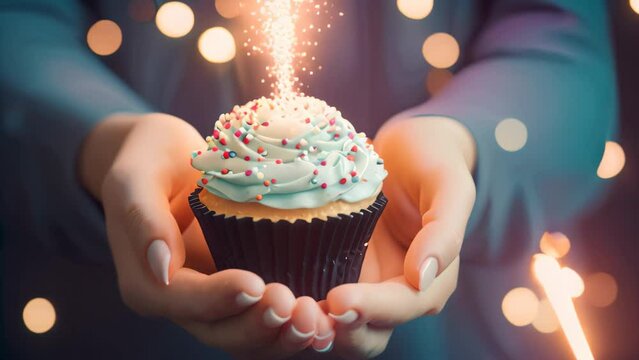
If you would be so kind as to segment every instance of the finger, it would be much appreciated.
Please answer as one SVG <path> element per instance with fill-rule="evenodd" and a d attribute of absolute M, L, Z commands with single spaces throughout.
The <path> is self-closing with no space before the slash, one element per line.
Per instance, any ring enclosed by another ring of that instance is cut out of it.
<path fill-rule="evenodd" d="M 432 312 L 440 312 L 455 288 L 460 258 L 456 258 L 435 280 L 427 292 L 418 291 L 414 287 L 407 283 L 404 276 L 399 276 L 380 283 L 369 283 L 347 284 L 337 287 L 330 291 L 327 298 L 327 302 L 329 309 L 329 315 L 335 319 L 338 330 L 352 330 L 369 323 L 378 327 L 390 327 L 398 325 Z"/>
<path fill-rule="evenodd" d="M 408 282 L 417 289 L 424 291 L 431 285 L 435 277 L 445 269 L 459 254 L 468 220 L 471 213 L 475 198 L 475 188 L 473 180 L 469 172 L 465 170 L 447 170 L 442 173 L 436 185 L 437 189 L 428 202 L 427 198 L 429 189 L 422 190 L 420 209 L 427 209 L 422 218 L 422 227 L 413 240 L 406 254 L 404 262 L 404 273 Z"/>
<path fill-rule="evenodd" d="M 318 317 L 317 325 L 316 330 L 317 328 L 316 334 L 312 343 L 312 348 L 316 351 L 320 353 L 325 353 L 331 351 L 333 347 L 333 342 L 335 337 L 335 333 L 333 329 L 334 321 L 329 317 L 323 313 Z M 320 304 L 320 308 L 322 307 Z"/>
<path fill-rule="evenodd" d="M 291 317 L 296 303 L 294 295 L 286 286 L 277 283 L 267 284 L 262 300 L 248 310 L 235 316 L 229 317 L 219 321 L 211 322 L 192 322 L 187 324 L 187 328 L 201 341 L 207 345 L 221 347 L 227 349 L 232 349 L 236 355 L 254 355 L 254 349 L 272 347 L 280 335 L 281 328 Z"/>
<path fill-rule="evenodd" d="M 278 347 L 289 353 L 293 353 L 301 350 L 309 346 L 312 342 L 314 337 L 317 333 L 317 324 L 318 318 L 322 312 L 320 306 L 311 298 L 306 296 L 298 298 L 289 323 L 283 331 L 278 342 Z"/>

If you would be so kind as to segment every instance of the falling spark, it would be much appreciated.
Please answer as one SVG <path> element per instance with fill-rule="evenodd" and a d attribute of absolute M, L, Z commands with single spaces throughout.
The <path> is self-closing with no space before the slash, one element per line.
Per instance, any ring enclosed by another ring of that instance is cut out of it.
<path fill-rule="evenodd" d="M 565 287 L 561 275 L 561 269 L 557 260 L 550 256 L 543 254 L 536 254 L 533 259 L 533 272 L 541 284 L 546 294 L 549 301 L 557 316 L 562 329 L 573 352 L 577 360 L 594 360 L 594 358 L 570 295 Z"/>
<path fill-rule="evenodd" d="M 276 82 L 277 96 L 285 98 L 292 97 L 295 93 L 295 70 L 294 66 L 295 54 L 295 46 L 297 42 L 296 29 L 297 14 L 299 7 L 303 0 L 264 0 L 262 11 L 264 18 L 262 25 L 262 29 L 266 37 L 267 47 L 273 60 L 272 71 L 276 78 Z"/>

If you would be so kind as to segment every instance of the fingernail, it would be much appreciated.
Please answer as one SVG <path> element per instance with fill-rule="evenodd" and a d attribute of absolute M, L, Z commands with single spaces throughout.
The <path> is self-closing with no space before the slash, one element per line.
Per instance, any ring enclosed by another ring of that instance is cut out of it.
<path fill-rule="evenodd" d="M 263 318 L 263 320 L 266 326 L 271 328 L 275 328 L 280 326 L 287 322 L 291 317 L 290 316 L 286 317 L 282 317 L 276 314 L 273 308 L 268 308 L 265 312 Z"/>
<path fill-rule="evenodd" d="M 147 251 L 147 260 L 153 273 L 157 279 L 166 285 L 169 285 L 169 267 L 171 256 L 170 249 L 164 240 L 155 240 L 151 242 Z"/>
<path fill-rule="evenodd" d="M 334 333 L 332 330 L 327 333 L 323 335 L 320 335 L 318 334 L 314 336 L 314 339 L 318 341 L 326 340 L 327 339 L 334 335 Z"/>
<path fill-rule="evenodd" d="M 358 317 L 358 313 L 354 310 L 349 310 L 344 313 L 340 315 L 335 315 L 329 312 L 329 316 L 338 322 L 345 325 L 353 323 Z"/>
<path fill-rule="evenodd" d="M 435 278 L 437 274 L 438 268 L 438 263 L 437 259 L 433 257 L 428 257 L 422 264 L 420 268 L 419 275 L 419 290 L 423 292 L 431 285 Z"/>
<path fill-rule="evenodd" d="M 326 347 L 318 349 L 314 345 L 313 343 L 313 348 L 316 352 L 320 353 L 324 353 L 329 352 L 332 350 L 333 346 L 333 341 L 330 341 Z"/>
<path fill-rule="evenodd" d="M 312 338 L 315 334 L 315 330 L 312 330 L 306 333 L 303 333 L 298 330 L 297 330 L 295 326 L 291 324 L 291 325 L 286 335 L 287 340 L 294 343 L 299 343 L 304 342 Z"/>
<path fill-rule="evenodd" d="M 262 295 L 256 296 L 252 296 L 244 292 L 240 292 L 236 297 L 236 302 L 240 307 L 244 307 L 252 305 L 258 302 L 262 297 Z"/>

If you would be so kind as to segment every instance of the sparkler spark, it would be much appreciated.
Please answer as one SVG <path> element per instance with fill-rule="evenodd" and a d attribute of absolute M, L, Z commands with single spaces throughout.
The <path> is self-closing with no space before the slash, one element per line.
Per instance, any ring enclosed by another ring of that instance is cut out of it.
<path fill-rule="evenodd" d="M 546 294 L 548 299 L 556 314 L 562 329 L 573 352 L 577 360 L 594 360 L 594 358 L 570 295 L 565 287 L 561 275 L 561 269 L 559 264 L 556 259 L 550 256 L 542 254 L 538 254 L 534 256 L 533 267 L 533 272 L 541 284 Z"/>
<path fill-rule="evenodd" d="M 292 97 L 295 93 L 295 85 L 296 81 L 294 63 L 296 55 L 295 47 L 297 42 L 296 29 L 296 22 L 298 18 L 298 13 L 299 7 L 303 0 L 264 0 L 261 11 L 264 18 L 262 25 L 262 30 L 266 37 L 266 44 L 274 63 L 271 67 L 271 72 L 276 78 L 275 86 L 277 90 L 276 95 L 280 97 L 287 98 Z"/>

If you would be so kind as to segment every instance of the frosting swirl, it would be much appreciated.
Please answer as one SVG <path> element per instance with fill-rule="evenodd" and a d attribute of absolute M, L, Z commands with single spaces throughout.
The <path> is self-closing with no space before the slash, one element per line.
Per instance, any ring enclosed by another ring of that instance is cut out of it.
<path fill-rule="evenodd" d="M 215 125 L 213 134 L 207 137 L 208 149 L 192 153 L 192 166 L 201 171 L 203 175 L 198 184 L 216 196 L 238 202 L 259 202 L 267 206 L 280 209 L 311 208 L 319 207 L 334 201 L 358 202 L 377 194 L 387 173 L 378 155 L 364 133 L 357 133 L 351 123 L 342 117 L 341 113 L 321 100 L 311 97 L 297 97 L 290 99 L 279 99 L 262 98 L 251 101 L 242 106 L 235 106 L 232 112 L 221 115 Z"/>

